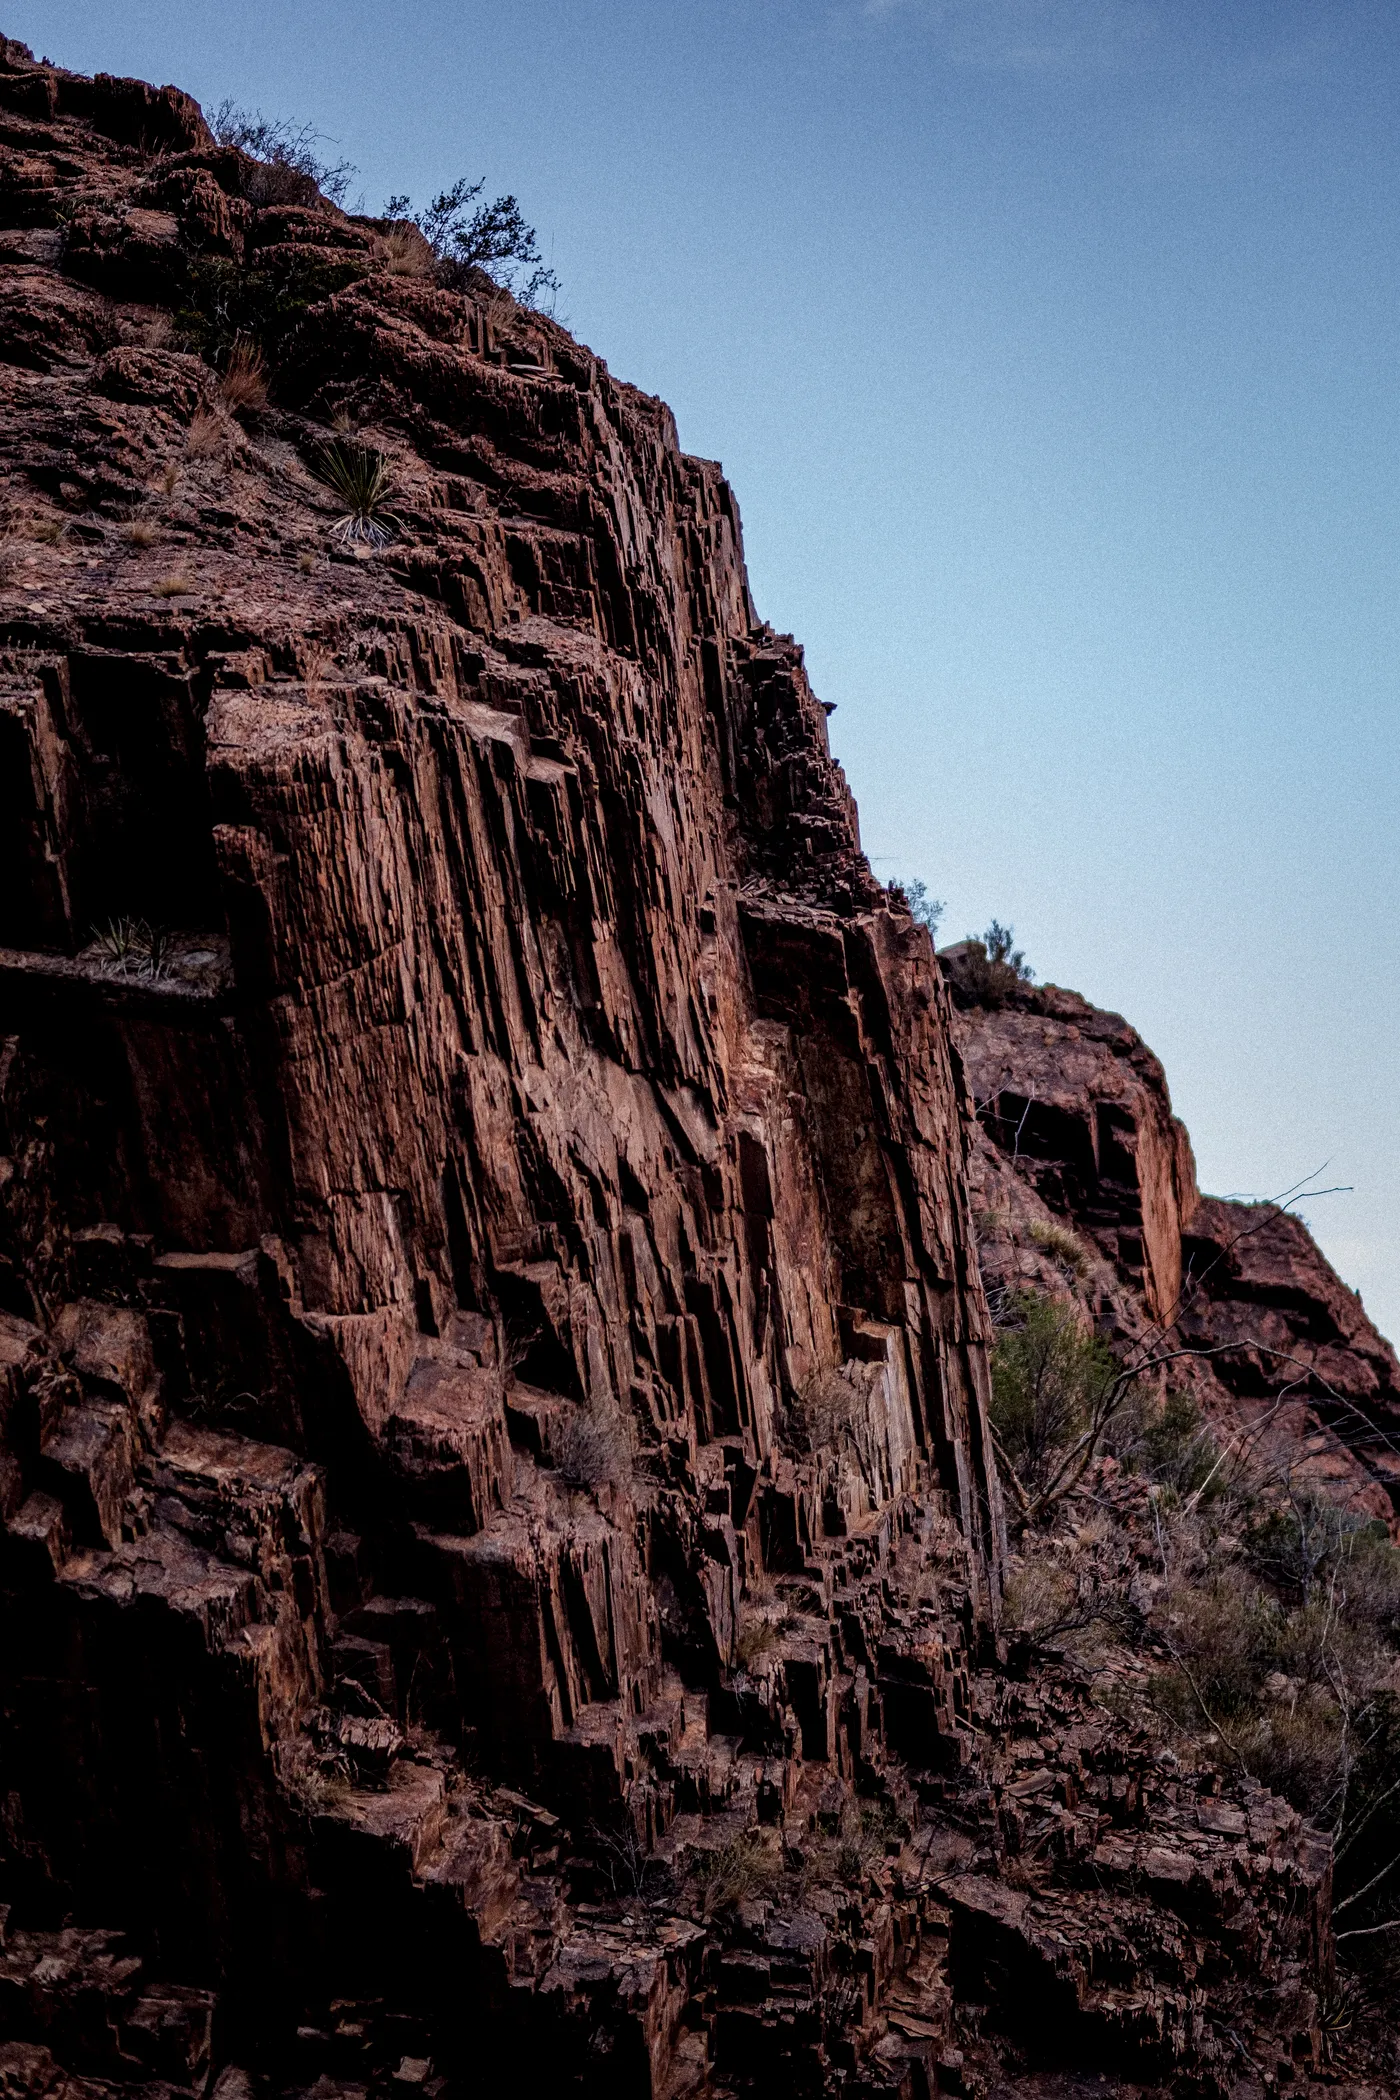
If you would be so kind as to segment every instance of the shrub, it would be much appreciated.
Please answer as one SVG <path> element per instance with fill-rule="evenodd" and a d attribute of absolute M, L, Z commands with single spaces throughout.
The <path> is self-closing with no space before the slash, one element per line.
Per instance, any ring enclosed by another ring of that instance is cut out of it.
<path fill-rule="evenodd" d="M 245 193 L 257 204 L 307 204 L 313 201 L 318 190 L 336 204 L 342 205 L 356 170 L 348 161 L 325 162 L 315 150 L 324 137 L 312 126 L 248 110 L 226 99 L 208 117 L 209 126 L 219 144 L 237 148 L 258 164 L 249 174 Z"/>
<path fill-rule="evenodd" d="M 945 952 L 942 958 L 954 991 L 961 1003 L 998 1011 L 1019 988 L 1034 981 L 1034 973 L 1021 951 L 1013 947 L 1013 929 L 993 919 L 983 937 L 969 936 L 955 948 Z"/>
<path fill-rule="evenodd" d="M 992 1426 L 1005 1461 L 1027 1493 L 1047 1487 L 1056 1469 L 1056 1460 L 1071 1445 L 1091 1432 L 1110 1404 L 1121 1375 L 1107 1345 L 1086 1329 L 1074 1304 L 1033 1292 L 1016 1293 L 1007 1304 L 1008 1325 L 999 1332 L 993 1354 Z"/>
<path fill-rule="evenodd" d="M 335 535 L 348 543 L 360 542 L 376 548 L 387 544 L 391 537 L 391 514 L 387 506 L 395 488 L 390 465 L 385 455 L 372 448 L 339 439 L 321 448 L 311 459 L 312 471 L 347 508 L 331 529 Z"/>
<path fill-rule="evenodd" d="M 624 1486 L 631 1473 L 631 1448 L 622 1420 L 575 1407 L 551 1439 L 551 1450 L 559 1477 L 569 1488 L 594 1489 L 608 1482 Z"/>
<path fill-rule="evenodd" d="M 191 594 L 196 588 L 194 579 L 184 572 L 174 572 L 159 580 L 153 586 L 154 595 L 167 599 L 178 596 Z"/>
<path fill-rule="evenodd" d="M 390 197 L 385 208 L 386 219 L 415 224 L 430 247 L 443 282 L 464 286 L 471 270 L 482 271 L 523 306 L 539 309 L 552 304 L 560 286 L 556 274 L 543 263 L 535 229 L 526 223 L 515 196 L 503 194 L 487 205 L 479 202 L 485 187 L 484 179 L 473 184 L 464 177 L 417 212 L 406 194 Z"/>
<path fill-rule="evenodd" d="M 936 946 L 937 928 L 946 909 L 944 902 L 931 896 L 927 886 L 920 878 L 904 883 L 893 882 L 887 887 L 891 902 L 897 909 L 906 910 L 916 923 L 926 926 Z"/>
<path fill-rule="evenodd" d="M 156 544 L 160 537 L 159 527 L 153 522 L 148 520 L 134 520 L 127 525 L 124 535 L 130 545 L 140 548 L 148 548 Z"/>

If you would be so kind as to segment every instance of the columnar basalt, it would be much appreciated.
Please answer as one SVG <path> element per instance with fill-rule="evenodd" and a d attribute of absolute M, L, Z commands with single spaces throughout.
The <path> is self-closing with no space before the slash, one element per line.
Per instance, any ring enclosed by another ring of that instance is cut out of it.
<path fill-rule="evenodd" d="M 1184 1945 L 1175 1912 L 1248 1921 L 1236 1989 L 1301 1990 L 1328 1960 L 1326 1851 L 1266 1808 L 1183 1810 L 1182 1871 L 1139 1872 L 1154 1753 L 996 1678 L 1002 1519 L 986 1424 L 988 1325 L 965 1174 L 973 1133 L 929 936 L 873 880 L 799 649 L 754 614 L 733 499 L 717 467 L 682 454 L 669 412 L 482 278 L 453 288 L 305 185 L 217 144 L 179 91 L 66 74 L 0 43 L 0 462 L 8 520 L 0 601 L 0 1760 L 2 2076 L 24 2092 L 129 2081 L 237 2096 L 268 2091 L 922 2092 L 977 2088 L 952 2029 L 953 1999 L 1028 1975 L 1076 2049 L 1163 2075 L 1229 2061 L 1204 2012 L 1212 1961 Z M 991 1896 L 1028 1725 L 1062 1758 L 1065 1873 L 1133 1887 L 1141 1990 L 1057 1953 L 1064 1916 L 1112 1911 Z M 336 438 L 384 453 L 395 481 L 389 543 L 373 555 L 340 537 L 317 462 Z M 236 419 L 199 345 L 234 311 L 275 335 L 271 407 Z"/>

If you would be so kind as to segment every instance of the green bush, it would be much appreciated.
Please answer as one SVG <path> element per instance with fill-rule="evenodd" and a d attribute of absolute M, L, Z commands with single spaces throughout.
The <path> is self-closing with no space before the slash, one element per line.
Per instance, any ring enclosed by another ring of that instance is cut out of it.
<path fill-rule="evenodd" d="M 1003 1454 L 1025 1489 L 1033 1491 L 1049 1482 L 1057 1457 L 1094 1426 L 1119 1378 L 1119 1368 L 1108 1346 L 1085 1327 L 1074 1304 L 1030 1291 L 1016 1294 L 1007 1305 L 1008 1323 L 997 1336 L 992 1365 L 992 1425 Z"/>

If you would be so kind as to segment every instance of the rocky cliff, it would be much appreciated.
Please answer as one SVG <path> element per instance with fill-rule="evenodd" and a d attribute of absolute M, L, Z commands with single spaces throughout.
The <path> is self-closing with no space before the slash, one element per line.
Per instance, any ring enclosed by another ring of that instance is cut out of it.
<path fill-rule="evenodd" d="M 0 856 L 0 2078 L 15 2093 L 399 2094 L 981 2091 L 1011 2046 L 1225 2091 L 1239 2061 L 1308 2062 L 1330 1953 L 1328 1848 L 1267 1794 L 1176 1767 L 1068 1680 L 1011 1683 L 998 1662 L 1002 1513 L 987 1431 L 989 1325 L 968 1191 L 976 1137 L 928 934 L 873 881 L 799 650 L 753 612 L 734 502 L 717 467 L 682 454 L 669 413 L 482 277 L 447 285 L 402 228 L 344 215 L 305 182 L 218 145 L 180 91 L 60 72 L 0 43 Z M 333 445 L 378 461 L 393 488 L 374 546 L 345 530 L 325 477 Z M 1117 1253 L 1171 1291 L 1170 1236 L 1155 1193 Z M 1053 1835 L 1057 1884 L 1037 1893 L 1002 1872 L 1028 1826 Z M 272 388 L 235 387 L 229 351 L 258 340 Z M 1185 1186 L 1172 1138 L 1151 1187 Z"/>

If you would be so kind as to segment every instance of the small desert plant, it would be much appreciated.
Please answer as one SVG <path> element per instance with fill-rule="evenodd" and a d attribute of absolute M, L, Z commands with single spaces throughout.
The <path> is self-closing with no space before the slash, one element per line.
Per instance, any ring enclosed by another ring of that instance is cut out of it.
<path fill-rule="evenodd" d="M 168 929 L 153 926 L 146 920 L 128 915 L 119 915 L 109 920 L 95 937 L 106 966 L 123 975 L 136 975 L 148 978 L 162 978 L 168 973 L 174 950 L 173 936 Z"/>
<path fill-rule="evenodd" d="M 939 924 L 946 909 L 945 903 L 931 895 L 923 879 L 914 879 L 903 883 L 893 882 L 887 887 L 890 899 L 895 908 L 907 910 L 914 921 L 927 927 L 935 944 Z"/>
<path fill-rule="evenodd" d="M 337 204 L 342 204 L 356 170 L 346 161 L 328 163 L 315 150 L 324 138 L 312 125 L 272 118 L 225 100 L 214 109 L 207 120 L 219 144 L 236 147 L 259 165 L 250 172 L 246 192 L 255 204 L 310 203 L 318 190 Z"/>
<path fill-rule="evenodd" d="M 316 566 L 314 555 L 308 550 L 303 550 L 298 557 L 298 569 L 301 574 L 306 575 L 312 574 Z"/>
<path fill-rule="evenodd" d="M 182 467 L 177 461 L 169 461 L 163 471 L 160 484 L 162 493 L 168 497 L 173 494 L 182 477 Z"/>
<path fill-rule="evenodd" d="M 313 473 L 345 506 L 345 512 L 332 527 L 333 533 L 348 544 L 362 543 L 378 549 L 390 541 L 392 515 L 387 507 L 395 486 L 390 465 L 385 455 L 369 447 L 339 439 L 320 448 L 311 461 Z"/>
<path fill-rule="evenodd" d="M 221 398 L 231 411 L 257 412 L 267 405 L 268 391 L 264 359 L 260 348 L 248 339 L 241 337 L 236 339 L 231 347 L 219 387 Z"/>
<path fill-rule="evenodd" d="M 166 599 L 192 594 L 196 587 L 193 577 L 184 572 L 173 572 L 153 584 L 153 594 L 161 598 Z"/>
<path fill-rule="evenodd" d="M 126 526 L 125 537 L 130 545 L 140 548 L 148 548 L 156 544 L 161 536 L 159 528 L 153 521 L 137 519 L 131 522 Z"/>
<path fill-rule="evenodd" d="M 1093 1258 L 1087 1247 L 1072 1230 L 1057 1220 L 1036 1218 L 1030 1223 L 1029 1232 L 1032 1242 L 1072 1277 L 1081 1280 L 1090 1272 Z"/>
<path fill-rule="evenodd" d="M 1019 987 L 1031 983 L 1035 977 L 1021 950 L 1015 948 L 1013 929 L 993 919 L 982 937 L 969 936 L 957 948 L 944 952 L 942 957 L 951 985 L 961 1003 L 997 1011 Z"/>
<path fill-rule="evenodd" d="M 57 544 L 65 537 L 67 530 L 66 520 L 50 515 L 35 515 L 26 520 L 26 534 L 31 540 L 43 544 Z"/>
<path fill-rule="evenodd" d="M 570 1412 L 550 1444 L 559 1478 L 570 1488 L 593 1489 L 607 1482 L 625 1486 L 631 1471 L 631 1451 L 622 1420 L 580 1407 Z"/>

